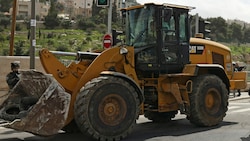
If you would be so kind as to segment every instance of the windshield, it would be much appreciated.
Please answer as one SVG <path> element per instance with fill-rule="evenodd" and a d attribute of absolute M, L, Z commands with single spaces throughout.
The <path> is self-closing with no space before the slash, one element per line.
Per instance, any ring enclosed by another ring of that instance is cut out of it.
<path fill-rule="evenodd" d="M 128 11 L 127 20 L 127 26 L 129 26 L 125 29 L 128 29 L 126 36 L 126 40 L 127 44 L 136 47 L 146 46 L 147 45 L 156 43 L 156 36 L 154 18 L 154 11 L 153 7 L 149 7 L 145 8 L 135 9 Z"/>

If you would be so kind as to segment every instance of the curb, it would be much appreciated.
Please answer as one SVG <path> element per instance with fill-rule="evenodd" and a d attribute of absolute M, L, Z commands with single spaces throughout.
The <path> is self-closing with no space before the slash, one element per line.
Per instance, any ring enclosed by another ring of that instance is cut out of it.
<path fill-rule="evenodd" d="M 250 99 L 250 97 L 246 97 L 244 98 L 232 99 L 227 100 L 229 101 L 235 101 L 247 99 Z"/>
<path fill-rule="evenodd" d="M 250 96 L 240 96 L 242 97 L 237 97 L 229 98 L 228 101 L 235 101 L 239 100 L 250 99 Z"/>

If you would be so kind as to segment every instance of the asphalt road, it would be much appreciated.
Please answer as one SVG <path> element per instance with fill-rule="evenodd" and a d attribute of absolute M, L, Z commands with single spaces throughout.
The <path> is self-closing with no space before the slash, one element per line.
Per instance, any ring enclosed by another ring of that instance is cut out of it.
<path fill-rule="evenodd" d="M 226 116 L 221 124 L 217 126 L 213 127 L 198 127 L 193 125 L 186 119 L 185 115 L 178 114 L 171 122 L 159 124 L 153 123 L 142 116 L 141 115 L 137 123 L 138 123 L 131 134 L 125 139 L 122 141 L 186 141 L 246 141 L 250 141 L 250 119 L 249 121 L 250 113 L 250 98 L 247 93 L 243 93 L 241 97 L 234 97 L 230 96 L 229 105 L 229 109 Z M 36 136 L 32 134 L 24 132 L 20 132 L 10 129 L 0 127 L 0 140 L 3 141 L 59 141 L 93 141 L 79 133 L 71 134 L 61 133 L 47 138 Z"/>

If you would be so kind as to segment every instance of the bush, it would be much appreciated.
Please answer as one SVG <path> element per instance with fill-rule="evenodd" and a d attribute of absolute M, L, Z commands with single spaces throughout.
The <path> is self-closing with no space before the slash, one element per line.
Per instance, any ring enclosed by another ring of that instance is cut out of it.
<path fill-rule="evenodd" d="M 54 41 L 52 40 L 48 40 L 47 43 L 49 46 L 52 45 L 54 45 Z"/>
<path fill-rule="evenodd" d="M 12 35 L 8 35 L 6 38 L 6 40 L 10 40 L 11 36 Z"/>
<path fill-rule="evenodd" d="M 107 33 L 107 26 L 104 24 L 99 24 L 97 27 L 97 29 L 99 32 L 104 34 Z"/>
<path fill-rule="evenodd" d="M 93 29 L 97 26 L 96 25 L 93 21 L 89 19 L 83 19 L 85 18 L 81 19 L 80 19 L 78 23 L 78 27 L 81 29 Z"/>
<path fill-rule="evenodd" d="M 16 31 L 21 31 L 21 29 L 22 29 L 20 24 L 16 24 Z"/>
<path fill-rule="evenodd" d="M 25 55 L 24 52 L 24 47 L 25 41 L 20 41 L 16 42 L 14 46 L 15 50 L 15 55 L 20 56 Z"/>
<path fill-rule="evenodd" d="M 53 38 L 54 36 L 54 34 L 52 33 L 48 33 L 47 36 L 47 38 Z"/>
<path fill-rule="evenodd" d="M 2 55 L 5 56 L 9 55 L 9 49 L 3 49 L 3 51 Z"/>
<path fill-rule="evenodd" d="M 70 39 L 69 41 L 69 45 L 72 46 L 76 43 L 76 39 Z"/>
<path fill-rule="evenodd" d="M 4 30 L 1 26 L 0 28 L 0 32 L 3 32 Z"/>
<path fill-rule="evenodd" d="M 86 45 L 88 43 L 85 38 L 84 40 L 83 38 L 82 43 L 82 45 Z"/>
<path fill-rule="evenodd" d="M 70 20 L 64 20 L 61 22 L 61 26 L 65 29 L 69 29 L 71 27 L 71 23 Z"/>
<path fill-rule="evenodd" d="M 61 45 L 57 47 L 56 50 L 57 51 L 62 51 L 66 52 L 69 51 L 67 47 L 62 45 Z"/>
<path fill-rule="evenodd" d="M 0 35 L 0 41 L 2 44 L 5 40 L 4 36 L 1 34 Z"/>

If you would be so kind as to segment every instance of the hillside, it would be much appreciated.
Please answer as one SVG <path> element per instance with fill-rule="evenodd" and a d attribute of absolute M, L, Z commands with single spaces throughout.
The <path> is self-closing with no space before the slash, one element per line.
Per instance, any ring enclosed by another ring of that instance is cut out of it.
<path fill-rule="evenodd" d="M 248 23 L 244 21 L 236 19 L 232 20 L 233 19 L 228 19 L 225 21 L 229 24 L 236 23 L 242 26 L 243 28 L 245 25 L 246 28 L 250 28 L 250 23 Z"/>

